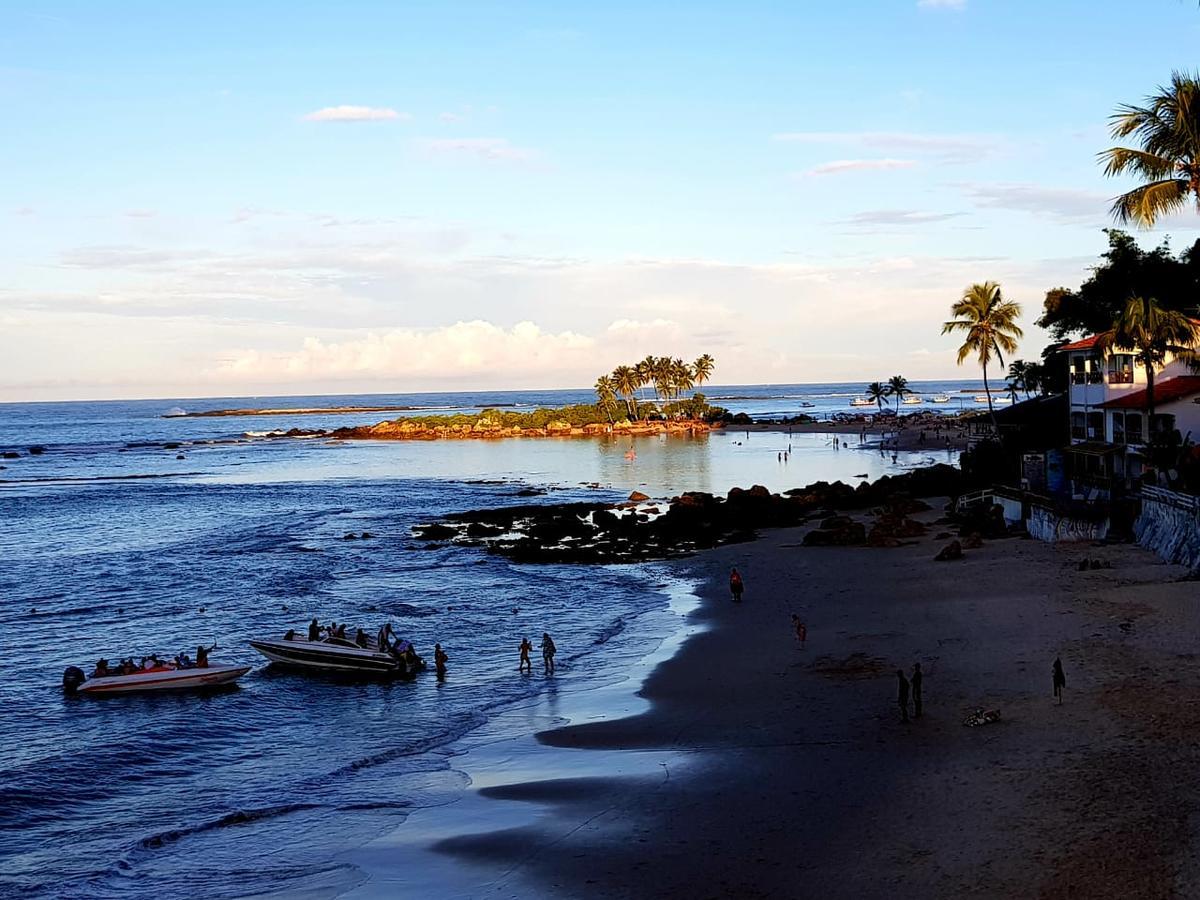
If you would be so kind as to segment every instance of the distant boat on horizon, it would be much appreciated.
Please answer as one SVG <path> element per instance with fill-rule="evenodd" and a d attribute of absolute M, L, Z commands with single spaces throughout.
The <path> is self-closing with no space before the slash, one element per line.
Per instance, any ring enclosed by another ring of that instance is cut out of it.
<path fill-rule="evenodd" d="M 918 405 L 923 403 L 922 398 L 916 395 L 909 395 L 904 398 L 902 402 L 905 405 Z"/>
<path fill-rule="evenodd" d="M 929 402 L 942 404 L 943 403 L 950 403 L 950 396 L 943 394 L 939 394 L 932 397 Z"/>
<path fill-rule="evenodd" d="M 862 397 L 851 398 L 850 406 L 855 407 L 866 407 L 875 405 L 875 401 Z"/>

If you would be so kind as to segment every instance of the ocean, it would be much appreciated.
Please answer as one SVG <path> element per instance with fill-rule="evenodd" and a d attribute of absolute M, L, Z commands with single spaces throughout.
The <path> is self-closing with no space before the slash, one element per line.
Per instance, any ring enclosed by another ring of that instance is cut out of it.
<path fill-rule="evenodd" d="M 375 422 L 385 414 L 170 418 L 169 409 L 386 405 L 470 411 L 496 405 L 526 408 L 591 400 L 587 391 L 560 391 L 0 404 L 0 449 L 20 456 L 0 461 L 0 703 L 6 711 L 0 782 L 0 897 L 94 898 L 231 897 L 297 892 L 353 879 L 340 855 L 403 823 L 412 809 L 450 803 L 466 787 L 447 747 L 504 710 L 541 692 L 582 690 L 618 677 L 625 663 L 657 645 L 672 585 L 652 566 L 520 566 L 474 549 L 427 549 L 410 538 L 410 527 L 448 512 L 513 503 L 622 499 L 634 488 L 655 496 L 760 483 L 778 491 L 820 479 L 854 480 L 954 458 L 946 451 L 892 454 L 835 446 L 823 435 L 723 432 L 704 437 L 636 438 L 637 460 L 624 458 L 630 439 L 520 439 L 452 442 L 353 442 L 255 437 L 271 431 Z M 451 656 L 447 682 L 346 683 L 276 671 L 247 646 L 249 638 L 302 628 L 312 616 L 374 630 L 388 619 L 429 658 L 438 640 Z M 69 664 L 90 670 L 97 658 L 176 653 L 216 642 L 213 661 L 255 665 L 236 689 L 210 694 L 83 698 L 63 696 L 60 676 Z M 772 385 L 708 388 L 711 401 L 760 417 L 846 410 L 859 385 Z M 536 644 L 543 630 L 552 633 L 560 651 L 556 677 L 517 675 L 517 644 L 526 635 Z M 929 393 L 979 390 L 975 381 L 918 385 Z M 519 493 L 532 485 L 548 492 L 532 499 Z"/>

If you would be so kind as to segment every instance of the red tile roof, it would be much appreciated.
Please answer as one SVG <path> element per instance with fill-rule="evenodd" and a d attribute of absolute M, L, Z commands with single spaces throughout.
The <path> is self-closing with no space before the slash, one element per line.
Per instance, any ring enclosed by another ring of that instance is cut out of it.
<path fill-rule="evenodd" d="M 1092 349 L 1099 338 L 1099 335 L 1093 335 L 1088 337 L 1065 345 L 1059 348 L 1059 351 L 1070 351 Z"/>
<path fill-rule="evenodd" d="M 1200 393 L 1200 376 L 1178 376 L 1155 384 L 1155 407 Z M 1147 405 L 1147 390 L 1139 390 L 1100 404 L 1099 408 L 1112 409 L 1144 409 Z"/>

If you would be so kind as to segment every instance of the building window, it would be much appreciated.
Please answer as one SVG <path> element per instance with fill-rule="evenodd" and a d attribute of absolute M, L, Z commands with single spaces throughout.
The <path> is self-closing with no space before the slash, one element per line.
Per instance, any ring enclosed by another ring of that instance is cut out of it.
<path fill-rule="evenodd" d="M 1168 414 L 1155 414 L 1153 418 L 1153 435 L 1168 434 L 1175 430 L 1175 416 Z"/>
<path fill-rule="evenodd" d="M 1071 437 L 1075 439 L 1086 439 L 1085 418 L 1083 412 L 1071 412 Z"/>
<path fill-rule="evenodd" d="M 1108 383 L 1113 384 L 1132 384 L 1134 380 L 1134 358 L 1132 354 L 1114 354 L 1108 358 Z"/>
<path fill-rule="evenodd" d="M 1076 355 L 1072 357 L 1071 384 L 1083 384 L 1087 382 L 1086 361 L 1086 357 L 1082 355 Z"/>
<path fill-rule="evenodd" d="M 1104 414 L 1101 412 L 1089 412 L 1087 415 L 1087 439 L 1092 440 L 1102 441 L 1105 439 L 1104 426 Z"/>
<path fill-rule="evenodd" d="M 1089 357 L 1088 362 L 1087 382 L 1090 384 L 1098 384 L 1103 382 L 1103 363 L 1101 359 L 1097 357 Z"/>
<path fill-rule="evenodd" d="M 1125 442 L 1128 444 L 1142 444 L 1142 415 L 1139 413 L 1131 412 L 1124 415 L 1124 422 Z"/>

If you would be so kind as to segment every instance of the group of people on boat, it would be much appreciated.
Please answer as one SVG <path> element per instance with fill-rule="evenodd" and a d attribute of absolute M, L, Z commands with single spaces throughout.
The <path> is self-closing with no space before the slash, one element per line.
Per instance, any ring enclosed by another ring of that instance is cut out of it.
<path fill-rule="evenodd" d="M 179 654 L 172 660 L 164 660 L 155 653 L 143 657 L 136 663 L 132 657 L 123 659 L 113 666 L 105 657 L 98 660 L 90 677 L 95 678 L 113 677 L 197 668 L 208 668 L 208 654 L 217 648 L 215 643 L 209 647 L 197 646 L 195 661 L 185 652 Z"/>
<path fill-rule="evenodd" d="M 380 627 L 376 635 L 373 648 L 369 635 L 360 627 L 355 627 L 353 637 L 348 636 L 346 623 L 339 624 L 332 621 L 326 626 L 321 625 L 315 616 L 309 623 L 307 640 L 311 642 L 352 641 L 358 648 L 370 650 L 375 649 L 379 652 L 388 653 L 403 660 L 411 666 L 416 665 L 419 659 L 412 643 L 397 636 L 390 621 Z M 289 629 L 284 636 L 284 640 L 297 640 L 295 629 Z"/>

